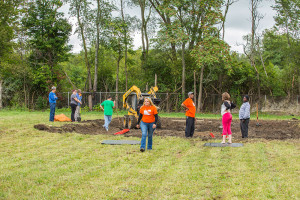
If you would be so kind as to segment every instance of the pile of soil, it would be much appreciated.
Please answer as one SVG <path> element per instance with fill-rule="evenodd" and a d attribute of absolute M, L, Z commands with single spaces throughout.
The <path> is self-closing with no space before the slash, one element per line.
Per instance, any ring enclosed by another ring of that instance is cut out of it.
<path fill-rule="evenodd" d="M 256 121 L 252 120 L 249 125 L 249 138 L 253 138 L 276 139 L 282 140 L 289 139 L 300 139 L 300 122 L 297 120 L 260 120 L 259 122 L 260 126 L 256 126 Z M 98 135 L 99 134 L 113 135 L 115 133 L 122 130 L 122 119 L 114 118 L 110 124 L 108 133 L 103 127 L 104 122 L 105 121 L 101 119 L 97 120 L 91 120 L 83 121 L 79 123 L 72 123 L 66 124 L 60 127 L 50 126 L 43 124 L 38 124 L 33 127 L 36 129 L 55 133 L 74 132 L 82 134 Z M 221 120 L 211 119 L 198 119 L 196 122 L 194 137 L 201 138 L 204 140 L 211 138 L 210 133 L 211 131 L 215 136 L 217 138 L 222 138 L 221 134 L 222 130 L 220 127 L 222 125 Z M 185 118 L 162 118 L 162 128 L 155 130 L 155 135 L 162 136 L 170 136 L 185 137 Z M 241 138 L 240 125 L 239 120 L 233 120 L 231 127 L 234 139 Z M 127 133 L 123 135 L 127 137 L 133 136 L 136 137 L 141 137 L 141 129 L 132 129 Z"/>

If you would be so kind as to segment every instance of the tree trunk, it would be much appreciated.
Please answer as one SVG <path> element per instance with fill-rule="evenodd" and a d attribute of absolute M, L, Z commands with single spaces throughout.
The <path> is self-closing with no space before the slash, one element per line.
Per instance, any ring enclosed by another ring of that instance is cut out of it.
<path fill-rule="evenodd" d="M 117 64 L 116 80 L 116 97 L 115 102 L 116 100 L 116 105 L 115 105 L 118 110 L 118 98 L 119 84 L 118 86 L 119 82 L 119 73 L 120 59 L 118 59 Z"/>
<path fill-rule="evenodd" d="M 100 29 L 100 24 L 99 20 L 100 16 L 100 0 L 97 0 L 97 15 L 96 24 L 97 30 L 96 37 L 96 41 L 95 58 L 95 65 L 94 82 L 93 91 L 96 92 L 97 90 L 98 69 L 98 65 L 99 61 L 98 63 L 99 46 Z"/>
<path fill-rule="evenodd" d="M 116 100 L 116 105 L 115 105 L 118 110 L 118 99 L 119 83 L 119 74 L 120 62 L 122 57 L 121 53 L 122 53 L 121 48 L 120 44 L 121 46 L 120 39 L 118 42 L 119 46 L 118 55 L 117 65 L 116 80 L 116 97 L 115 102 Z"/>
<path fill-rule="evenodd" d="M 203 84 L 203 80 L 204 66 L 201 68 L 200 80 L 199 91 L 198 99 L 198 103 L 197 112 L 200 112 L 202 109 L 202 96 Z"/>
<path fill-rule="evenodd" d="M 184 101 L 185 97 L 185 67 L 186 69 L 185 62 L 185 57 L 184 59 L 185 53 L 185 44 L 183 41 L 182 48 L 182 101 Z"/>
<path fill-rule="evenodd" d="M 128 79 L 127 64 L 127 55 L 128 51 L 127 36 L 127 26 L 125 26 L 126 22 L 125 20 L 124 11 L 123 0 L 121 0 L 121 13 L 122 19 L 124 26 L 124 35 L 125 51 L 125 59 L 124 57 L 125 65 L 125 86 L 127 92 L 128 89 Z"/>
<path fill-rule="evenodd" d="M 141 28 L 142 49 L 142 58 L 143 58 L 142 62 L 142 66 L 146 59 L 146 52 L 145 37 L 144 29 L 145 21 L 145 1 L 143 0 L 139 0 L 139 3 L 141 11 L 141 17 L 142 21 Z"/>
<path fill-rule="evenodd" d="M 3 107 L 2 98 L 2 87 L 3 81 L 4 80 L 0 79 L 0 109 L 4 108 Z"/>
<path fill-rule="evenodd" d="M 78 24 L 80 28 L 81 35 L 83 43 L 83 45 L 85 53 L 85 63 L 87 68 L 88 74 L 89 91 L 88 102 L 89 106 L 89 110 L 92 110 L 92 85 L 90 65 L 88 60 L 87 51 L 86 42 L 84 34 L 84 30 L 83 25 L 80 20 L 80 7 L 78 4 L 76 8 L 77 14 L 77 16 Z"/>

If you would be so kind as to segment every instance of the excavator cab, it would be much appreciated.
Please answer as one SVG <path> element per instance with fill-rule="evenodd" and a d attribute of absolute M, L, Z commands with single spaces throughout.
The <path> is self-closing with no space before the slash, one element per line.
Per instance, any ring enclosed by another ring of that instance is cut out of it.
<path fill-rule="evenodd" d="M 158 106 L 161 101 L 158 97 L 157 99 L 155 92 L 159 89 L 156 87 L 152 87 L 148 93 L 141 93 L 140 89 L 136 86 L 132 86 L 123 96 L 123 107 L 127 109 L 128 110 L 128 114 L 124 116 L 123 121 L 123 128 L 127 128 L 131 129 L 136 127 L 138 119 L 140 107 L 143 105 L 145 97 L 146 98 L 150 98 L 156 107 L 157 106 Z M 157 128 L 161 128 L 161 123 L 160 116 L 157 124 Z"/>

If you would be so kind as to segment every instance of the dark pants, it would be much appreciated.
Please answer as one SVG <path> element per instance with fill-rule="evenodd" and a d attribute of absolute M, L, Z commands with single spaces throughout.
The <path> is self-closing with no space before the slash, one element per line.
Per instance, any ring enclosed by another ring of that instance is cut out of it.
<path fill-rule="evenodd" d="M 71 111 L 72 109 L 71 118 L 72 122 L 75 121 L 75 115 L 74 117 L 77 106 L 76 104 L 71 104 Z"/>
<path fill-rule="evenodd" d="M 195 127 L 195 118 L 191 117 L 187 117 L 186 119 L 186 123 L 185 136 L 188 137 L 192 137 L 194 133 Z"/>
<path fill-rule="evenodd" d="M 248 136 L 248 127 L 250 119 L 245 119 L 243 123 L 243 120 L 240 120 L 240 126 L 242 134 L 242 138 L 247 138 Z"/>
<path fill-rule="evenodd" d="M 56 103 L 50 103 L 50 116 L 49 121 L 53 121 L 52 122 L 54 121 L 55 111 Z"/>

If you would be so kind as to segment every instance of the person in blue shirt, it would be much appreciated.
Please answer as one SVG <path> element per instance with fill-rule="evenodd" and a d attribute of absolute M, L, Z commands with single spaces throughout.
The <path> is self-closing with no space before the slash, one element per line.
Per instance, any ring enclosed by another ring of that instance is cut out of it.
<path fill-rule="evenodd" d="M 56 101 L 58 99 L 55 93 L 56 91 L 56 87 L 53 86 L 51 89 L 52 90 L 49 94 L 49 98 L 50 110 L 50 116 L 49 121 L 53 122 L 54 120 L 55 113 Z"/>
<path fill-rule="evenodd" d="M 239 112 L 240 126 L 242 134 L 242 138 L 248 138 L 248 127 L 250 119 L 250 111 L 249 96 L 247 95 L 246 94 L 243 98 L 243 103 L 241 107 L 240 108 Z"/>
<path fill-rule="evenodd" d="M 75 121 L 81 121 L 80 112 L 80 107 L 82 103 L 82 98 L 82 94 L 80 89 L 78 89 L 77 94 L 76 93 L 77 98 L 81 103 L 78 103 L 77 108 L 76 106 L 75 117 Z"/>

